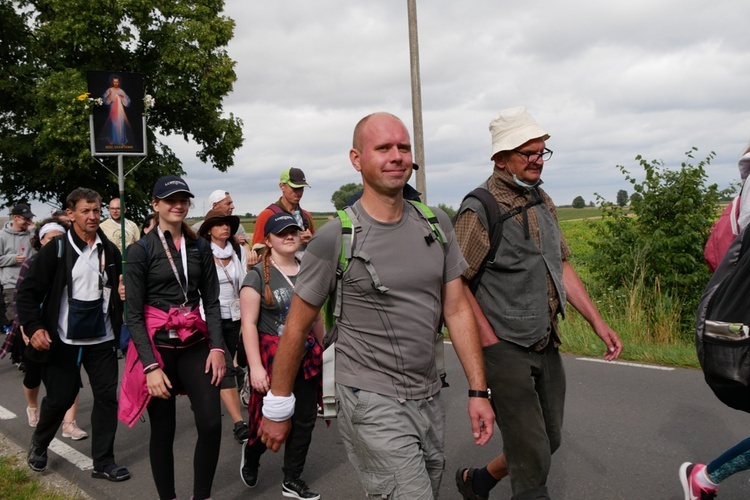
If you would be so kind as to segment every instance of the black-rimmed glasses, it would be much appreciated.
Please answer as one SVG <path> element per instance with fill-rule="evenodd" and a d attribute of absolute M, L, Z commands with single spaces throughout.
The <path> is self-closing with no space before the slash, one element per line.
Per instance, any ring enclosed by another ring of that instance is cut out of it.
<path fill-rule="evenodd" d="M 540 158 L 544 161 L 548 161 L 551 157 L 554 151 L 545 148 L 542 153 L 530 153 L 513 150 L 513 152 L 523 156 L 527 159 L 528 163 L 537 163 Z"/>

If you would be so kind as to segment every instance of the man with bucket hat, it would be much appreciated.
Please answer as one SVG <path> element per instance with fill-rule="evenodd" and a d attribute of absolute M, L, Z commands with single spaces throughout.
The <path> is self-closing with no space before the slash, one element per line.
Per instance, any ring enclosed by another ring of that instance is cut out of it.
<path fill-rule="evenodd" d="M 486 209 L 474 192 L 463 200 L 455 223 L 456 236 L 469 268 L 463 272 L 464 287 L 479 326 L 488 385 L 503 443 L 503 453 L 481 469 L 461 468 L 455 473 L 457 486 L 464 499 L 484 499 L 499 480 L 509 474 L 514 499 L 549 498 L 546 485 L 552 454 L 560 446 L 565 392 L 565 375 L 559 348 L 558 316 L 563 314 L 566 301 L 579 311 L 606 345 L 605 360 L 615 360 L 623 348 L 616 333 L 605 323 L 569 261 L 570 251 L 558 224 L 555 206 L 549 196 L 540 188 L 542 169 L 553 153 L 545 147 L 549 136 L 522 106 L 501 111 L 491 123 L 493 174 L 479 187 L 492 194 Z M 491 210 L 500 208 L 500 226 L 488 231 Z M 501 231 L 502 239 L 493 247 L 493 231 Z"/>

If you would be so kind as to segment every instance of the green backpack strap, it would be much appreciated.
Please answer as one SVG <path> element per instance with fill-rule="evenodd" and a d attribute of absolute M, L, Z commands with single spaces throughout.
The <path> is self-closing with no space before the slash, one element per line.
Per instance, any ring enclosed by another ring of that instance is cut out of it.
<path fill-rule="evenodd" d="M 430 226 L 437 239 L 442 245 L 446 245 L 447 239 L 441 227 L 438 219 L 430 208 L 426 205 L 418 201 L 408 200 L 415 208 L 417 208 L 420 214 L 427 222 Z"/>

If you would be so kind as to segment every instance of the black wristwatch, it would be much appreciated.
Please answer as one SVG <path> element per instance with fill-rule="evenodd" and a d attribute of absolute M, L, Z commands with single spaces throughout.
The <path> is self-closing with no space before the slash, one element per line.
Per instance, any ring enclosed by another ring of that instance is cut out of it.
<path fill-rule="evenodd" d="M 471 398 L 472 397 L 484 398 L 492 400 L 491 399 L 491 391 L 489 388 L 485 391 L 474 390 L 470 389 L 468 392 L 468 396 Z"/>

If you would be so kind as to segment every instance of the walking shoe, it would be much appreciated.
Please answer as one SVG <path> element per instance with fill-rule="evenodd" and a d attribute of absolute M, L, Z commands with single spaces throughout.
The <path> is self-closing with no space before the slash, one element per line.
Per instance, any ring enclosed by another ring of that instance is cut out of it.
<path fill-rule="evenodd" d="M 684 462 L 679 469 L 679 477 L 683 488 L 685 500 L 708 500 L 717 498 L 717 488 L 701 486 L 698 480 L 697 476 L 705 470 L 705 464 L 693 464 L 689 462 Z"/>
<path fill-rule="evenodd" d="M 253 488 L 257 485 L 258 479 L 258 472 L 259 466 L 257 465 L 253 466 L 248 459 L 246 461 L 246 452 L 248 445 L 246 440 L 242 444 L 242 448 L 240 468 L 240 474 L 243 482 L 248 488 Z"/>
<path fill-rule="evenodd" d="M 124 467 L 119 466 L 115 463 L 111 463 L 99 468 L 95 467 L 92 473 L 92 478 L 105 479 L 115 482 L 121 482 L 130 479 L 131 476 L 128 470 Z"/>
<path fill-rule="evenodd" d="M 40 415 L 40 411 L 39 407 L 33 408 L 27 407 L 26 411 L 28 420 L 29 427 L 36 427 L 39 421 Z"/>
<path fill-rule="evenodd" d="M 28 464 L 31 469 L 37 472 L 41 472 L 46 469 L 48 456 L 47 453 L 47 449 L 38 447 L 32 442 L 28 455 Z"/>
<path fill-rule="evenodd" d="M 304 481 L 300 478 L 288 479 L 282 482 L 282 495 L 285 497 L 293 498 L 301 500 L 316 500 L 320 499 L 320 494 L 317 493 L 310 490 Z"/>
<path fill-rule="evenodd" d="M 247 425 L 244 421 L 235 422 L 233 431 L 234 437 L 239 443 L 243 443 L 247 441 L 250 433 L 249 429 Z"/>
<path fill-rule="evenodd" d="M 66 438 L 70 438 L 75 441 L 85 439 L 88 437 L 88 433 L 78 427 L 76 421 L 74 420 L 70 422 L 63 422 L 62 429 L 62 436 Z"/>

